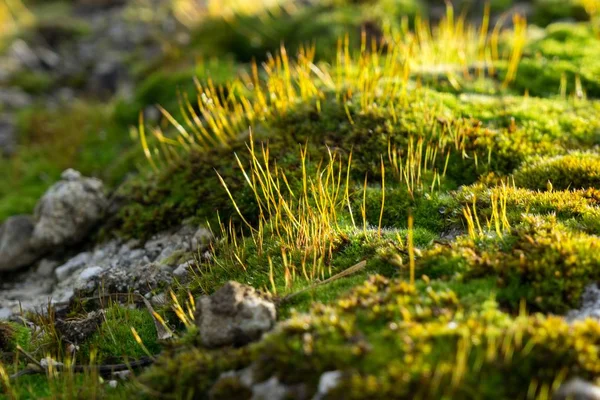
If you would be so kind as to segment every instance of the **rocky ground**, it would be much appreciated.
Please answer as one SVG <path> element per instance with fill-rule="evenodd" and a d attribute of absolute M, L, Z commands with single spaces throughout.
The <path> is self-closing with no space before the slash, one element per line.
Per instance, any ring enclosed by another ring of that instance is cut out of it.
<path fill-rule="evenodd" d="M 0 267 L 0 398 L 200 398 L 217 399 L 600 398 L 600 264 L 598 235 L 600 231 L 600 61 L 600 5 L 596 0 L 457 2 L 453 6 L 409 0 L 266 2 L 76 0 L 71 2 L 0 2 L 0 22 L 16 28 L 2 32 L 0 47 L 0 168 Z"/>

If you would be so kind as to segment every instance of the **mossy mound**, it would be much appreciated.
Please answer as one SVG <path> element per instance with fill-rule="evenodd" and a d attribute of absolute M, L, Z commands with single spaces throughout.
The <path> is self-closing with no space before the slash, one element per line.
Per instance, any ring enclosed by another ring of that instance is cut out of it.
<path fill-rule="evenodd" d="M 434 278 L 445 277 L 451 279 L 456 276 L 466 280 L 488 276 L 496 276 L 499 287 L 498 299 L 516 313 L 523 298 L 529 307 L 546 312 L 555 313 L 563 313 L 578 306 L 584 288 L 599 277 L 597 273 L 600 260 L 597 255 L 598 240 L 596 236 L 574 231 L 559 223 L 552 217 L 524 217 L 523 222 L 507 234 L 482 238 L 464 237 L 449 247 L 439 246 L 427 253 L 419 262 L 419 269 L 422 273 Z"/>
<path fill-rule="evenodd" d="M 543 158 L 539 160 L 528 163 L 515 173 L 514 177 L 516 185 L 522 187 L 535 190 L 552 190 L 552 188 L 559 190 L 595 188 L 594 189 L 600 188 L 600 156 L 595 153 L 574 153 L 566 155 L 549 158 Z"/>

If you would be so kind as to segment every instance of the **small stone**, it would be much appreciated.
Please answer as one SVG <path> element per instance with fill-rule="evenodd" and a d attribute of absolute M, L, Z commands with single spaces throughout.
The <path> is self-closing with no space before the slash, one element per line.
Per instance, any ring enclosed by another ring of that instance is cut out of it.
<path fill-rule="evenodd" d="M 7 320 L 11 318 L 13 314 L 13 313 L 10 309 L 2 307 L 1 309 L 0 307 L 0 320 Z"/>
<path fill-rule="evenodd" d="M 91 266 L 93 267 L 88 267 L 83 270 L 80 274 L 77 280 L 76 287 L 77 290 L 81 290 L 90 291 L 96 288 L 95 278 L 99 276 L 104 270 L 102 267 L 96 266 Z"/>
<path fill-rule="evenodd" d="M 82 176 L 80 172 L 70 168 L 64 171 L 63 171 L 60 178 L 66 181 L 75 181 L 81 179 Z"/>
<path fill-rule="evenodd" d="M 157 307 L 164 306 L 167 302 L 167 297 L 165 293 L 159 293 L 159 294 L 152 296 L 150 301 L 153 306 Z"/>
<path fill-rule="evenodd" d="M 574 378 L 562 384 L 556 393 L 552 397 L 553 400 L 600 400 L 600 387 L 597 386 L 578 378 Z"/>
<path fill-rule="evenodd" d="M 189 271 L 189 268 L 194 265 L 194 260 L 190 260 L 180 265 L 173 271 L 173 275 L 179 278 L 183 278 L 188 275 Z"/>
<path fill-rule="evenodd" d="M 98 311 L 93 311 L 87 314 L 84 318 L 76 319 L 68 319 L 64 320 L 60 318 L 56 318 L 55 326 L 56 330 L 60 337 L 72 343 L 81 343 L 97 331 L 98 328 L 104 320 L 104 313 L 103 309 Z"/>
<path fill-rule="evenodd" d="M 42 259 L 39 263 L 37 267 L 36 274 L 38 277 L 42 277 L 46 278 L 51 277 L 54 273 L 54 271 L 58 264 L 56 261 L 47 259 Z"/>
<path fill-rule="evenodd" d="M 322 374 L 319 381 L 317 394 L 314 396 L 315 400 L 321 399 L 326 397 L 329 392 L 333 389 L 337 387 L 342 376 L 342 371 L 330 371 Z"/>
<path fill-rule="evenodd" d="M 47 368 L 50 366 L 56 367 L 60 367 L 64 366 L 64 364 L 55 360 L 48 356 L 40 360 L 40 364 L 43 368 Z"/>
<path fill-rule="evenodd" d="M 55 274 L 58 281 L 63 281 L 74 272 L 86 266 L 88 262 L 90 262 L 92 256 L 89 252 L 80 253 L 72 258 L 64 264 L 55 269 Z"/>
<path fill-rule="evenodd" d="M 207 249 L 213 239 L 213 235 L 211 231 L 205 228 L 199 228 L 194 234 L 191 241 L 192 249 L 193 252 L 202 252 Z"/>
<path fill-rule="evenodd" d="M 283 400 L 288 398 L 288 391 L 287 387 L 280 382 L 277 377 L 272 377 L 266 381 L 256 384 L 251 388 L 252 392 L 252 400 Z"/>
<path fill-rule="evenodd" d="M 113 376 L 114 377 L 124 381 L 128 380 L 131 376 L 131 371 L 129 370 L 126 370 L 122 371 L 117 371 L 112 374 Z"/>
<path fill-rule="evenodd" d="M 31 242 L 32 235 L 34 228 L 33 220 L 28 216 L 14 216 L 7 219 L 0 227 L 0 272 L 9 271 L 14 271 L 31 264 L 43 254 L 43 250 L 38 247 L 34 246 Z"/>
<path fill-rule="evenodd" d="M 32 245 L 37 248 L 52 250 L 58 246 L 63 247 L 78 243 L 84 239 L 89 231 L 103 216 L 108 202 L 103 192 L 102 182 L 94 178 L 82 178 L 78 172 L 73 170 L 66 170 L 63 174 L 63 179 L 51 187 L 38 202 L 35 209 L 35 225 L 31 239 Z"/>
<path fill-rule="evenodd" d="M 196 323 L 199 328 L 202 342 L 206 347 L 216 347 L 232 345 L 240 346 L 259 339 L 263 334 L 274 327 L 276 319 L 276 309 L 274 303 L 266 297 L 256 292 L 254 288 L 246 286 L 231 280 L 211 296 L 203 296 L 197 300 Z"/>

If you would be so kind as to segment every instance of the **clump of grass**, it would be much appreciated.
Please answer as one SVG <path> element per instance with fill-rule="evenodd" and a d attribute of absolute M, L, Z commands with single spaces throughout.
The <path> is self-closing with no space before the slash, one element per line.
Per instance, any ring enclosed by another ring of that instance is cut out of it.
<path fill-rule="evenodd" d="M 301 179 L 297 189 L 293 189 L 285 171 L 270 160 L 268 147 L 263 147 L 260 151 L 255 149 L 252 140 L 249 149 L 251 162 L 248 172 L 238 157 L 237 161 L 247 183 L 254 194 L 258 207 L 258 228 L 249 224 L 236 205 L 234 196 L 229 190 L 225 181 L 221 180 L 241 217 L 251 231 L 251 235 L 259 255 L 265 253 L 264 242 L 265 233 L 277 238 L 285 269 L 286 289 L 291 286 L 297 275 L 301 275 L 308 281 L 324 278 L 326 269 L 342 232 L 340 225 L 340 209 L 350 206 L 348 183 L 350 172 L 351 154 L 347 168 L 343 166 L 339 156 L 330 150 L 325 161 L 318 164 L 315 172 L 309 175 L 306 147 L 300 151 L 300 161 Z M 294 266 L 294 259 L 300 259 L 300 266 Z M 348 211 L 351 219 L 354 220 L 351 207 Z M 240 260 L 235 250 L 233 256 Z"/>
<path fill-rule="evenodd" d="M 151 354 L 156 354 L 160 348 L 153 319 L 147 310 L 139 309 L 131 309 L 115 304 L 106 309 L 104 316 L 104 321 L 90 339 L 86 340 L 85 346 L 82 352 L 83 359 L 88 359 L 95 354 L 95 361 L 102 363 L 120 362 L 125 358 L 136 359 Z M 131 332 L 135 329 L 135 334 Z"/>

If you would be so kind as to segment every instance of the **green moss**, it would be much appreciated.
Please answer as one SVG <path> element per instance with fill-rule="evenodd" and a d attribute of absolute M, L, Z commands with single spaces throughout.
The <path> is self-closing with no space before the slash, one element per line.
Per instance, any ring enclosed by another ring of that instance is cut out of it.
<path fill-rule="evenodd" d="M 514 176 L 516 185 L 530 189 L 537 190 L 547 190 L 551 188 L 559 190 L 577 189 L 598 188 L 600 185 L 600 156 L 594 153 L 571 153 L 571 154 L 549 158 L 542 158 L 528 163 L 516 172 Z"/>
<path fill-rule="evenodd" d="M 314 393 L 322 373 L 334 370 L 343 372 L 339 385 L 329 393 L 328 398 L 413 398 L 417 395 L 426 398 L 471 398 L 474 393 L 485 393 L 487 398 L 500 399 L 518 395 L 529 388 L 537 393 L 557 379 L 566 380 L 574 373 L 588 379 L 598 372 L 596 360 L 598 325 L 592 321 L 578 322 L 570 326 L 562 318 L 537 315 L 513 317 L 500 311 L 493 300 L 463 302 L 463 298 L 447 288 L 434 288 L 426 283 L 419 283 L 418 289 L 401 280 L 392 281 L 375 275 L 331 306 L 313 305 L 310 313 L 293 316 L 260 342 L 250 346 L 250 352 L 236 355 L 226 348 L 221 358 L 228 361 L 219 368 L 221 372 L 251 366 L 254 378 L 259 382 L 274 376 L 286 384 L 305 383 L 308 393 Z M 142 377 L 143 382 L 162 394 L 188 386 L 179 377 L 193 375 L 207 392 L 220 374 L 214 360 L 220 359 L 211 352 L 182 348 L 177 356 L 167 358 Z M 481 300 L 486 297 L 480 293 L 493 287 L 489 280 L 479 280 L 463 291 L 470 297 L 477 286 Z M 227 385 L 223 382 L 216 387 L 225 397 L 228 388 L 237 393 L 238 385 Z M 541 383 L 535 388 L 530 388 L 532 378 Z M 183 370 L 172 370 L 179 364 Z M 199 364 L 194 358 L 205 360 Z"/>
<path fill-rule="evenodd" d="M 131 329 L 135 328 L 147 350 L 152 354 L 156 354 L 160 348 L 153 318 L 146 309 L 132 309 L 117 305 L 113 305 L 106 310 L 105 320 L 94 335 L 87 340 L 82 350 L 83 363 L 88 358 L 93 350 L 97 355 L 97 362 L 101 363 L 122 362 L 123 358 L 136 359 L 148 355 L 136 340 Z"/>
<path fill-rule="evenodd" d="M 584 189 L 569 191 L 560 191 L 554 190 L 541 192 L 536 190 L 522 189 L 510 185 L 497 183 L 492 186 L 479 183 L 468 187 L 464 187 L 453 193 L 456 203 L 455 207 L 448 210 L 449 215 L 462 215 L 462 209 L 467 206 L 471 206 L 475 200 L 479 219 L 483 221 L 491 219 L 493 211 L 492 198 L 496 198 L 496 205 L 501 208 L 500 202 L 505 202 L 506 206 L 504 210 L 505 216 L 509 222 L 518 224 L 521 220 L 523 213 L 529 213 L 545 215 L 552 214 L 562 221 L 592 222 L 598 216 L 598 198 L 599 194 L 596 189 Z M 592 225 L 586 226 L 592 233 L 596 233 Z"/>
<path fill-rule="evenodd" d="M 171 395 L 176 398 L 192 398 L 206 399 L 213 384 L 222 372 L 241 368 L 247 363 L 248 353 L 247 349 L 226 349 L 219 351 L 213 351 L 195 348 L 184 348 L 174 350 L 158 359 L 157 363 L 140 377 L 140 382 L 154 391 Z M 139 391 L 134 391 L 136 396 L 140 395 Z M 236 394 L 239 388 L 236 386 Z"/>
<path fill-rule="evenodd" d="M 572 231 L 551 217 L 527 217 L 510 234 L 501 238 L 495 237 L 480 239 L 462 238 L 449 247 L 438 247 L 425 254 L 420 263 L 419 271 L 433 278 L 460 276 L 464 279 L 492 276 L 496 276 L 499 287 L 498 299 L 515 311 L 519 309 L 520 301 L 524 298 L 528 307 L 546 312 L 563 313 L 579 305 L 580 297 L 586 285 L 598 279 L 597 241 L 595 236 Z"/>
<path fill-rule="evenodd" d="M 553 96 L 561 93 L 561 80 L 564 79 L 566 86 L 564 90 L 566 94 L 572 94 L 581 97 L 584 90 L 588 97 L 600 97 L 600 84 L 596 78 L 600 70 L 600 64 L 595 56 L 600 48 L 600 40 L 590 24 L 561 24 L 550 25 L 544 32 L 541 38 L 532 41 L 525 47 L 525 55 L 519 65 L 516 81 L 511 86 L 522 93 L 526 91 L 535 96 Z M 581 89 L 576 87 L 577 77 L 581 83 Z"/>
<path fill-rule="evenodd" d="M 590 17 L 587 13 L 581 1 L 579 0 L 569 0 L 565 1 L 553 0 L 534 0 L 534 14 L 532 18 L 533 23 L 543 26 L 547 25 L 554 21 L 564 19 L 589 20 Z"/>
<path fill-rule="evenodd" d="M 265 60 L 266 56 L 277 51 L 283 42 L 291 54 L 295 54 L 300 47 L 315 42 L 319 58 L 327 58 L 335 54 L 337 39 L 348 33 L 355 48 L 360 39 L 361 27 L 365 27 L 368 34 L 376 39 L 381 36 L 383 25 L 399 25 L 402 16 L 414 17 L 421 9 L 420 3 L 413 0 L 392 1 L 388 0 L 362 2 L 344 1 L 334 5 L 325 3 L 308 7 L 301 6 L 289 13 L 281 9 L 258 15 L 238 15 L 228 20 L 219 17 L 204 20 L 193 33 L 190 51 L 210 56 L 233 56 L 237 61 Z"/>
<path fill-rule="evenodd" d="M 46 73 L 26 70 L 22 70 L 10 77 L 10 85 L 20 87 L 26 92 L 36 95 L 48 92 L 54 86 L 54 81 L 53 77 Z"/>
<path fill-rule="evenodd" d="M 17 345 L 25 349 L 30 348 L 29 343 L 31 335 L 31 331 L 22 325 L 10 322 L 0 321 L 0 352 L 5 352 L 14 351 Z"/>

